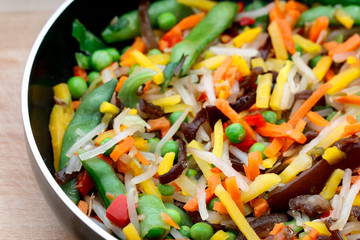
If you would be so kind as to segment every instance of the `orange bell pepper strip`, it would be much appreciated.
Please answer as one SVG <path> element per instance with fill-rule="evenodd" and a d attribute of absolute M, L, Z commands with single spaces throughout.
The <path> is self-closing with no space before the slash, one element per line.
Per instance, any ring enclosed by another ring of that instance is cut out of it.
<path fill-rule="evenodd" d="M 309 39 L 314 42 L 316 42 L 320 34 L 323 30 L 326 30 L 329 25 L 329 20 L 327 16 L 321 16 L 316 19 L 315 22 L 311 28 L 309 34 Z"/>
<path fill-rule="evenodd" d="M 357 49 L 360 45 L 360 36 L 359 34 L 355 34 L 343 43 L 338 45 L 338 46 L 333 49 L 332 48 L 329 52 L 329 56 L 332 57 L 336 54 L 348 52 Z"/>

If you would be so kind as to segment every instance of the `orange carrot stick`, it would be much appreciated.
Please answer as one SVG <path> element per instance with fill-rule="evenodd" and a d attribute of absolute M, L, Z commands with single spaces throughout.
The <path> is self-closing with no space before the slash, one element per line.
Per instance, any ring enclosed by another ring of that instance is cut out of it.
<path fill-rule="evenodd" d="M 271 22 L 277 19 L 282 19 L 284 18 L 283 14 L 278 6 L 275 5 L 275 7 L 271 9 L 269 14 L 270 20 Z"/>
<path fill-rule="evenodd" d="M 239 188 L 237 185 L 235 176 L 227 178 L 226 177 L 225 183 L 225 187 L 227 191 L 230 195 L 233 200 L 244 216 L 245 216 L 244 207 L 243 203 L 241 199 L 241 193 Z"/>
<path fill-rule="evenodd" d="M 283 222 L 281 223 L 279 223 L 275 224 L 274 228 L 272 230 L 269 235 L 273 235 L 274 236 L 278 234 L 285 226 Z"/>
<path fill-rule="evenodd" d="M 327 73 L 326 73 L 324 78 L 326 82 L 330 81 L 335 75 L 334 71 L 331 69 L 329 69 Z"/>
<path fill-rule="evenodd" d="M 250 201 L 251 206 L 254 208 L 254 216 L 257 218 L 261 217 L 266 211 L 269 205 L 265 199 L 263 198 L 257 198 Z"/>
<path fill-rule="evenodd" d="M 115 91 L 118 92 L 122 89 L 121 88 L 125 82 L 128 78 L 128 76 L 121 76 L 116 86 Z"/>
<path fill-rule="evenodd" d="M 248 162 L 249 166 L 247 167 L 249 175 L 248 178 L 253 181 L 260 173 L 259 164 L 262 163 L 262 156 L 259 150 L 255 152 L 250 152 L 248 155 Z"/>
<path fill-rule="evenodd" d="M 78 203 L 78 207 L 86 216 L 89 208 L 89 205 L 86 201 L 80 200 Z"/>
<path fill-rule="evenodd" d="M 118 144 L 116 145 L 114 149 L 110 155 L 111 159 L 113 159 L 114 162 L 118 161 L 118 160 L 121 156 L 123 154 L 129 151 L 132 146 L 134 145 L 135 141 L 131 136 L 129 136 L 123 140 Z"/>
<path fill-rule="evenodd" d="M 307 140 L 303 133 L 300 132 L 292 128 L 290 124 L 286 123 L 282 123 L 281 125 L 272 124 L 267 122 L 261 126 L 257 126 L 255 130 L 261 135 L 267 137 L 284 137 L 289 138 L 296 141 L 296 142 L 303 143 Z"/>
<path fill-rule="evenodd" d="M 350 124 L 345 126 L 343 134 L 340 136 L 342 137 L 355 134 L 359 132 L 360 132 L 360 123 L 353 123 L 355 124 Z"/>
<path fill-rule="evenodd" d="M 285 18 L 289 23 L 292 29 L 293 28 L 294 28 L 301 14 L 299 11 L 295 10 L 290 10 L 286 12 Z"/>
<path fill-rule="evenodd" d="M 323 47 L 328 51 L 330 51 L 335 48 L 339 45 L 339 43 L 335 41 L 331 41 L 323 43 Z"/>
<path fill-rule="evenodd" d="M 230 66 L 232 62 L 232 57 L 227 57 L 216 70 L 214 73 L 213 80 L 214 83 L 218 83 L 222 80 L 225 73 L 228 69 Z"/>
<path fill-rule="evenodd" d="M 300 132 L 304 132 L 303 131 L 306 125 L 306 122 L 302 119 L 300 119 L 297 123 L 294 129 Z M 287 139 L 286 138 L 285 143 L 281 150 L 282 153 L 288 150 L 289 148 L 295 141 L 290 139 Z"/>
<path fill-rule="evenodd" d="M 351 115 L 347 114 L 346 117 L 348 123 L 352 124 L 357 123 L 357 120 Z"/>
<path fill-rule="evenodd" d="M 147 166 L 149 166 L 149 163 L 147 159 L 138 151 L 135 155 L 141 163 L 142 163 Z"/>
<path fill-rule="evenodd" d="M 304 4 L 291 0 L 287 2 L 285 6 L 285 12 L 288 12 L 292 10 L 296 10 L 300 12 L 301 13 L 309 9 L 308 8 L 305 4 Z"/>
<path fill-rule="evenodd" d="M 319 126 L 329 126 L 330 124 L 329 122 L 320 115 L 318 113 L 311 111 L 309 111 L 306 115 L 309 120 L 313 123 Z"/>
<path fill-rule="evenodd" d="M 215 202 L 213 208 L 213 210 L 217 211 L 219 214 L 228 215 L 228 212 L 226 208 L 223 204 L 224 203 L 219 202 Z"/>
<path fill-rule="evenodd" d="M 220 184 L 221 184 L 221 180 L 220 175 L 219 173 L 213 173 L 215 174 L 211 174 L 207 179 L 208 183 L 208 188 L 212 189 L 211 190 L 212 195 L 213 194 L 215 190 L 216 187 Z"/>
<path fill-rule="evenodd" d="M 332 48 L 329 52 L 329 56 L 332 57 L 336 54 L 341 53 L 348 52 L 354 50 L 360 46 L 360 35 L 356 33 L 357 34 L 355 34 L 343 43 L 338 45 L 338 46 L 333 49 Z"/>
<path fill-rule="evenodd" d="M 293 36 L 291 27 L 289 23 L 286 19 L 282 19 L 278 18 L 276 20 L 277 25 L 278 24 L 285 46 L 289 53 L 293 54 L 292 55 L 296 53 L 295 44 L 293 40 Z"/>
<path fill-rule="evenodd" d="M 233 86 L 236 76 L 237 71 L 237 67 L 230 67 L 227 71 L 224 76 L 225 80 L 229 82 L 231 88 Z"/>
<path fill-rule="evenodd" d="M 349 96 L 344 96 L 337 99 L 335 100 L 338 102 L 344 104 L 351 104 L 360 105 L 360 96 L 352 95 L 347 95 Z"/>
<path fill-rule="evenodd" d="M 161 212 L 161 214 L 160 214 L 163 221 L 169 225 L 177 229 L 180 229 L 179 225 L 170 217 L 167 213 Z"/>
<path fill-rule="evenodd" d="M 321 16 L 316 19 L 314 24 L 313 25 L 310 30 L 309 37 L 310 40 L 314 42 L 316 42 L 321 32 L 326 29 L 329 25 L 329 20 L 327 16 Z"/>
<path fill-rule="evenodd" d="M 132 59 L 132 57 L 130 53 L 135 50 L 139 50 L 140 52 L 144 52 L 146 48 L 146 46 L 141 37 L 136 37 L 134 42 L 128 50 L 122 55 L 121 60 L 122 65 L 126 66 L 130 66 L 136 63 L 134 59 Z"/>
<path fill-rule="evenodd" d="M 185 204 L 183 208 L 187 211 L 193 212 L 198 210 L 198 201 L 197 197 L 194 197 Z M 216 195 L 213 193 L 211 193 L 211 189 L 209 188 L 208 187 L 205 191 L 206 197 L 206 203 L 207 203 Z"/>
<path fill-rule="evenodd" d="M 285 138 L 274 138 L 270 145 L 264 150 L 264 154 L 268 157 L 271 158 L 277 155 L 284 145 L 285 143 Z"/>

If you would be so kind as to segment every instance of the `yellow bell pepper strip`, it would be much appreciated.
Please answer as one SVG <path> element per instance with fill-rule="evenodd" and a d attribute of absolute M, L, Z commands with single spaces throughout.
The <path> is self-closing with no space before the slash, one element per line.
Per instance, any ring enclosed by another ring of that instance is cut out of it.
<path fill-rule="evenodd" d="M 330 165 L 333 165 L 337 163 L 346 158 L 346 154 L 338 149 L 335 145 L 334 147 L 331 147 L 327 148 L 322 156 L 322 158 L 326 160 Z"/>
<path fill-rule="evenodd" d="M 288 59 L 288 55 L 286 47 L 282 37 L 281 34 L 279 27 L 276 21 L 274 21 L 268 26 L 268 30 L 275 53 L 277 59 L 286 60 Z"/>
<path fill-rule="evenodd" d="M 269 58 L 271 59 L 267 59 L 265 63 L 267 70 L 268 71 L 274 71 L 279 72 L 283 67 L 286 63 L 286 61 L 284 60 L 282 60 L 274 58 Z"/>
<path fill-rule="evenodd" d="M 322 49 L 321 45 L 315 43 L 310 40 L 307 39 L 303 37 L 298 34 L 295 34 L 293 37 L 295 44 L 301 45 L 299 46 L 307 52 L 310 53 L 320 53 Z"/>
<path fill-rule="evenodd" d="M 262 75 L 261 75 L 258 81 L 258 86 L 256 92 L 256 106 L 259 108 L 268 108 L 269 106 L 270 96 L 272 84 L 272 74 L 270 73 Z"/>
<path fill-rule="evenodd" d="M 305 153 L 301 153 L 283 170 L 279 176 L 281 177 L 281 183 L 283 183 L 285 184 L 289 182 L 294 179 L 297 175 L 299 173 L 311 167 L 312 162 L 312 158 L 306 154 Z"/>
<path fill-rule="evenodd" d="M 158 172 L 159 175 L 162 175 L 166 173 L 170 170 L 173 165 L 175 157 L 175 152 L 167 152 L 159 165 Z"/>
<path fill-rule="evenodd" d="M 336 9 L 338 10 L 335 10 L 335 14 L 334 15 L 335 19 L 339 21 L 343 26 L 348 29 L 352 28 L 352 27 L 354 23 L 354 19 L 348 14 L 344 11 L 340 9 Z"/>
<path fill-rule="evenodd" d="M 181 96 L 179 95 L 173 95 L 171 96 L 162 98 L 151 101 L 150 102 L 155 105 L 162 107 L 178 104 L 181 100 Z"/>
<path fill-rule="evenodd" d="M 215 195 L 219 198 L 221 203 L 223 203 L 228 212 L 230 216 L 237 226 L 247 239 L 256 240 L 260 240 L 260 239 L 253 229 L 249 224 L 235 203 L 232 199 L 230 195 L 224 188 L 220 183 L 216 188 L 215 191 Z"/>
<path fill-rule="evenodd" d="M 162 71 L 154 64 L 150 61 L 148 57 L 143 54 L 143 53 L 136 49 L 137 50 L 132 51 L 130 54 L 136 61 L 140 66 L 151 69 L 155 70 L 157 73 L 155 76 L 154 74 L 153 81 L 158 85 L 164 82 L 164 76 Z"/>
<path fill-rule="evenodd" d="M 193 68 L 194 69 L 196 70 L 202 68 L 206 68 L 212 70 L 214 70 L 218 68 L 221 64 L 227 57 L 224 55 L 216 55 L 218 56 L 213 56 L 206 59 L 194 65 Z"/>
<path fill-rule="evenodd" d="M 133 138 L 135 141 L 134 146 L 139 150 L 143 150 L 145 147 L 148 141 L 143 138 L 135 136 L 133 136 Z"/>
<path fill-rule="evenodd" d="M 212 175 L 213 174 L 211 171 L 212 168 L 210 164 L 206 162 L 199 158 L 195 157 L 194 156 L 195 161 L 202 172 L 206 178 L 206 179 Z M 196 141 L 197 140 L 193 140 L 186 146 L 192 148 L 199 150 L 203 150 L 202 144 Z"/>
<path fill-rule="evenodd" d="M 161 65 L 167 65 L 170 61 L 170 55 L 168 54 L 155 54 L 157 55 L 153 55 L 147 56 L 150 61 L 154 64 Z"/>
<path fill-rule="evenodd" d="M 332 199 L 336 192 L 336 190 L 340 183 L 342 179 L 344 172 L 344 171 L 340 169 L 336 169 L 332 174 L 326 183 L 325 187 L 323 189 L 320 194 L 323 197 L 327 200 L 328 200 Z"/>
<path fill-rule="evenodd" d="M 71 94 L 69 90 L 68 85 L 65 83 L 60 83 L 53 87 L 54 97 L 58 102 L 59 100 L 65 104 L 69 106 L 71 106 L 72 98 L 71 99 Z"/>
<path fill-rule="evenodd" d="M 192 180 L 183 173 L 183 174 L 174 181 L 181 189 L 184 195 L 187 196 L 192 196 L 192 197 L 196 196 L 197 192 L 197 183 Z"/>
<path fill-rule="evenodd" d="M 241 75 L 242 76 L 244 77 L 250 75 L 251 72 L 244 58 L 240 56 L 236 55 L 235 55 L 231 58 L 233 59 L 233 63 L 237 68 Z"/>
<path fill-rule="evenodd" d="M 120 111 L 120 109 L 116 106 L 108 102 L 104 101 L 100 106 L 100 112 L 106 114 L 104 113 L 109 113 L 113 115 L 117 115 Z"/>
<path fill-rule="evenodd" d="M 124 229 L 123 227 L 123 231 L 127 239 L 137 240 L 141 240 L 141 239 L 137 231 L 132 223 L 129 223 Z"/>
<path fill-rule="evenodd" d="M 323 56 L 316 65 L 313 69 L 313 71 L 317 79 L 319 79 L 321 81 L 330 68 L 332 63 L 332 58 L 328 56 Z"/>
<path fill-rule="evenodd" d="M 331 95 L 336 93 L 340 91 L 346 87 L 352 82 L 358 78 L 360 77 L 360 66 L 356 66 L 356 67 L 351 68 L 339 73 L 328 82 L 332 85 L 332 88 L 329 89 L 327 93 Z"/>
<path fill-rule="evenodd" d="M 260 195 L 261 194 L 273 187 L 281 181 L 281 179 L 277 174 L 271 173 L 265 173 L 267 174 L 262 174 L 258 176 L 257 176 L 253 182 L 249 184 L 249 190 L 247 191 L 241 191 L 241 198 L 244 204 L 254 199 Z"/>
<path fill-rule="evenodd" d="M 214 1 L 204 0 L 177 0 L 179 4 L 180 3 L 186 5 L 190 7 L 198 8 L 198 9 L 206 11 L 209 11 L 218 3 Z"/>
<path fill-rule="evenodd" d="M 345 126 L 349 124 L 344 118 L 344 121 L 341 123 L 333 130 L 315 147 L 321 147 L 325 149 L 332 145 L 333 143 L 337 141 L 344 132 Z"/>
<path fill-rule="evenodd" d="M 223 150 L 223 127 L 221 119 L 219 119 L 214 126 L 214 142 L 213 153 L 220 158 L 221 158 Z"/>
<path fill-rule="evenodd" d="M 320 222 L 313 222 L 308 221 L 304 222 L 304 225 L 306 225 L 312 228 L 317 230 L 318 231 L 320 235 L 324 235 L 330 237 L 331 235 L 331 234 L 325 224 L 326 223 Z"/>
<path fill-rule="evenodd" d="M 193 111 L 191 106 L 186 104 L 181 103 L 179 104 L 164 106 L 163 109 L 164 113 L 170 113 L 178 111 L 184 112 L 187 108 L 191 108 L 190 109 L 189 113 L 193 116 L 191 117 L 195 117 L 195 115 Z"/>
<path fill-rule="evenodd" d="M 228 236 L 223 230 L 220 230 L 216 232 L 210 239 L 211 240 L 225 240 L 229 237 Z"/>
<path fill-rule="evenodd" d="M 360 193 L 358 193 L 355 198 L 354 203 L 353 201 L 353 206 L 360 206 Z"/>
<path fill-rule="evenodd" d="M 257 27 L 247 30 L 244 31 L 234 38 L 233 45 L 238 48 L 240 48 L 246 43 L 252 42 L 257 36 L 261 33 L 262 29 L 261 27 Z"/>
<path fill-rule="evenodd" d="M 276 162 L 278 158 L 277 156 L 274 157 L 265 159 L 264 161 L 263 159 L 263 167 L 267 168 L 268 169 L 273 167 L 273 166 Z"/>
<path fill-rule="evenodd" d="M 262 67 L 265 73 L 266 72 L 268 71 L 266 65 L 264 61 L 261 57 L 257 57 L 259 58 L 255 58 L 251 59 L 251 67 L 253 68 L 258 67 Z"/>
<path fill-rule="evenodd" d="M 280 106 L 282 97 L 283 96 L 284 86 L 288 79 L 288 75 L 291 68 L 291 62 L 289 61 L 287 61 L 285 65 L 280 71 L 276 81 L 276 84 L 274 88 L 270 102 L 270 105 L 273 110 L 282 110 Z"/>

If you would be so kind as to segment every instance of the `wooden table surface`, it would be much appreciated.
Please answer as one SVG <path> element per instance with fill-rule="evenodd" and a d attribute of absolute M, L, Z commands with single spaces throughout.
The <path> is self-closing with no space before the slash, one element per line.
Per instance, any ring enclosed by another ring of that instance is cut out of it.
<path fill-rule="evenodd" d="M 0 171 L 0 239 L 71 239 L 68 233 L 59 223 L 43 197 L 32 172 L 27 154 L 21 114 L 20 97 L 22 78 L 27 58 L 36 37 L 47 20 L 56 8 L 61 4 L 62 0 L 0 0 L 0 80 L 1 84 L 0 91 L 0 154 L 1 158 Z"/>

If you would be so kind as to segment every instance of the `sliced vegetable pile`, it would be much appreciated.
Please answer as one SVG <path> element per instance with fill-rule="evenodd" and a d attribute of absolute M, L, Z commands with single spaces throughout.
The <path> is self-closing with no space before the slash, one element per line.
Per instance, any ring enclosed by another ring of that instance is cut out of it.
<path fill-rule="evenodd" d="M 245 6 L 243 2 L 217 2 L 206 0 L 162 0 L 152 3 L 142 0 L 138 9 L 113 19 L 99 37 L 92 34 L 78 19 L 73 22 L 73 35 L 78 41 L 80 50 L 75 56 L 77 63 L 68 82 L 54 86 L 54 104 L 49 125 L 52 141 L 57 182 L 73 202 L 100 227 L 122 239 L 192 239 L 196 240 L 281 239 L 360 239 L 360 91 L 360 6 L 357 0 L 336 1 L 329 0 L 300 2 L 278 0 L 268 3 L 257 0 Z M 111 47 L 111 43 L 132 39 L 133 44 L 120 50 Z"/>

